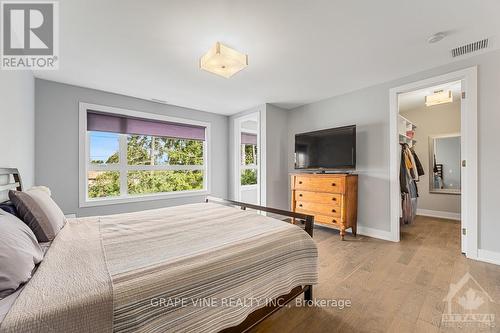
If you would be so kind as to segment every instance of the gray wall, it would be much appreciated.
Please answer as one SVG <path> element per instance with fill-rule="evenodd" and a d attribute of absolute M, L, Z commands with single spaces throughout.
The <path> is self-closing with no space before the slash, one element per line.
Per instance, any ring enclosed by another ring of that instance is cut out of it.
<path fill-rule="evenodd" d="M 288 111 L 269 104 L 266 104 L 266 179 L 267 177 L 266 192 L 267 206 L 282 209 L 289 209 L 289 204 L 288 195 L 284 195 L 288 190 L 288 167 L 287 163 L 288 151 Z"/>
<path fill-rule="evenodd" d="M 19 169 L 25 189 L 34 185 L 34 124 L 35 120 L 34 107 L 34 79 L 31 71 L 14 71 L 0 70 L 0 167 L 11 167 Z"/>
<path fill-rule="evenodd" d="M 356 154 L 358 179 L 358 225 L 386 231 L 390 231 L 389 216 L 389 178 L 388 113 L 388 88 L 380 86 L 337 97 L 297 108 L 290 112 L 288 138 L 289 145 L 288 152 L 288 164 L 290 172 L 294 172 L 294 135 L 298 133 L 347 125 L 357 125 L 357 150 Z"/>
<path fill-rule="evenodd" d="M 147 201 L 85 208 L 79 208 L 78 191 L 79 182 L 78 175 L 78 168 L 79 126 L 78 122 L 79 102 L 85 102 L 129 109 L 202 121 L 211 123 L 211 154 L 210 159 L 211 181 L 211 191 L 213 195 L 226 198 L 228 185 L 228 117 L 200 111 L 169 105 L 160 104 L 125 96 L 43 80 L 35 79 L 35 103 L 36 107 L 35 128 L 35 163 L 36 167 L 35 176 L 37 185 L 48 185 L 51 189 L 55 200 L 65 213 L 76 213 L 80 216 L 101 215 L 134 211 L 201 201 L 203 197 L 187 197 L 171 199 Z"/>
<path fill-rule="evenodd" d="M 437 105 L 430 107 L 421 106 L 423 107 L 402 111 L 401 115 L 408 119 L 417 125 L 415 133 L 415 138 L 417 142 L 415 150 L 424 168 L 425 175 L 421 176 L 418 185 L 419 193 L 418 204 L 418 208 L 437 211 L 460 213 L 461 209 L 460 205 L 461 195 L 429 193 L 429 175 L 432 175 L 432 170 L 429 170 L 430 166 L 429 149 L 429 136 L 435 135 L 455 133 L 460 133 L 460 115 L 460 100 L 452 103 Z"/>
<path fill-rule="evenodd" d="M 478 65 L 478 125 L 479 145 L 478 149 L 479 161 L 479 248 L 492 251 L 500 252 L 500 243 L 498 239 L 500 228 L 498 221 L 497 206 L 500 201 L 500 178 L 496 175 L 500 167 L 500 159 L 498 155 L 497 139 L 500 123 L 500 50 L 483 54 L 393 81 L 297 108 L 291 111 L 289 121 L 289 139 L 288 158 L 289 170 L 293 171 L 293 135 L 298 132 L 351 124 L 358 124 L 358 144 L 357 155 L 359 179 L 359 225 L 388 231 L 390 227 L 389 196 L 389 89 L 393 87 L 472 66 Z"/>

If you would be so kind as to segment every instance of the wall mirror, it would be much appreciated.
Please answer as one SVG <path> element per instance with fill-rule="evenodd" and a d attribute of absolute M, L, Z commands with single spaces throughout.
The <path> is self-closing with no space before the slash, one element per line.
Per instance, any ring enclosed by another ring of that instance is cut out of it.
<path fill-rule="evenodd" d="M 459 133 L 453 133 L 451 134 L 429 136 L 429 159 L 430 163 L 429 192 L 432 193 L 455 194 L 461 194 L 461 137 Z"/>

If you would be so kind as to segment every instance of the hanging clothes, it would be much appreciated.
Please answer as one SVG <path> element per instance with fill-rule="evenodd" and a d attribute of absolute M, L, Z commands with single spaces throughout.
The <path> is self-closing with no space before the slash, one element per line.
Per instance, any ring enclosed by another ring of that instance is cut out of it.
<path fill-rule="evenodd" d="M 415 161 L 417 170 L 418 176 L 422 176 L 426 174 L 425 173 L 422 165 L 413 147 L 411 147 L 410 150 Z"/>
<path fill-rule="evenodd" d="M 410 193 L 412 198 L 416 198 L 418 195 L 418 191 L 416 187 L 415 180 L 418 180 L 418 172 L 416 167 L 416 163 L 414 160 L 407 144 L 402 144 L 401 160 L 400 169 L 400 185 L 401 193 Z"/>
<path fill-rule="evenodd" d="M 423 175 L 423 170 L 422 166 L 418 157 L 410 147 L 404 142 L 401 146 L 400 180 L 400 187 L 402 198 L 402 213 L 401 222 L 404 224 L 409 224 L 415 219 L 416 215 L 418 192 L 417 182 L 420 175 Z"/>
<path fill-rule="evenodd" d="M 413 180 L 418 181 L 419 181 L 419 177 L 418 172 L 414 158 L 412 153 L 409 147 L 407 145 L 405 151 L 407 157 L 410 161 L 410 166 L 411 166 L 410 170 L 410 174 Z"/>
<path fill-rule="evenodd" d="M 404 224 L 409 224 L 413 221 L 412 216 L 411 199 L 408 193 L 403 193 L 402 196 L 402 210 L 401 223 Z"/>
<path fill-rule="evenodd" d="M 408 173 L 407 161 L 405 151 L 406 150 L 402 147 L 401 153 L 400 172 L 400 191 L 402 194 L 405 193 L 409 193 L 409 191 L 407 179 L 407 171 Z"/>

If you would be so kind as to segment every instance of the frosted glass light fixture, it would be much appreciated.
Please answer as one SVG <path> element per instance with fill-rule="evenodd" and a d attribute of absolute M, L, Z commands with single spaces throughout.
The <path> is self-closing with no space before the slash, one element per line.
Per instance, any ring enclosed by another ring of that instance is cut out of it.
<path fill-rule="evenodd" d="M 200 58 L 200 68 L 209 72 L 228 78 L 232 76 L 243 69 L 248 66 L 248 56 L 218 42 L 216 42 L 214 46 L 204 55 Z"/>
<path fill-rule="evenodd" d="M 451 90 L 438 90 L 440 91 L 436 91 L 431 95 L 425 96 L 425 104 L 426 106 L 430 106 L 447 103 L 453 102 L 453 95 Z"/>

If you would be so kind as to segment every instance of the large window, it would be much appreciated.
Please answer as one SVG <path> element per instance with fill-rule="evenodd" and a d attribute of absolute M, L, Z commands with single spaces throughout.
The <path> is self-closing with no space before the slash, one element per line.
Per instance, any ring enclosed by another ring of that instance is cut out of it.
<path fill-rule="evenodd" d="M 83 206 L 97 203 L 101 204 L 164 196 L 169 195 L 183 195 L 207 191 L 207 125 L 194 124 L 190 122 L 173 122 L 164 117 L 144 118 L 149 114 L 123 110 L 126 114 L 113 113 L 94 110 L 96 106 L 91 109 L 85 108 L 79 112 L 86 113 L 79 119 L 84 122 L 85 154 L 84 177 L 82 184 L 84 191 L 84 199 Z"/>

